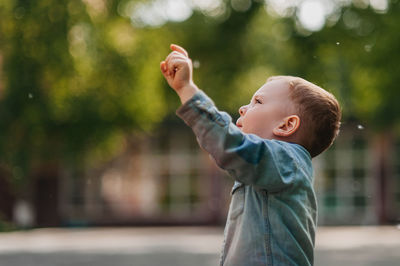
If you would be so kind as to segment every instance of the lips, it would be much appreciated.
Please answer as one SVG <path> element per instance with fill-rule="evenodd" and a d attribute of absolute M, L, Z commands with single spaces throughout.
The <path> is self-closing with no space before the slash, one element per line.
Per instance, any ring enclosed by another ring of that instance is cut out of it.
<path fill-rule="evenodd" d="M 239 123 L 239 119 L 236 123 L 236 125 L 240 130 L 242 127 L 242 125 L 240 121 Z"/>

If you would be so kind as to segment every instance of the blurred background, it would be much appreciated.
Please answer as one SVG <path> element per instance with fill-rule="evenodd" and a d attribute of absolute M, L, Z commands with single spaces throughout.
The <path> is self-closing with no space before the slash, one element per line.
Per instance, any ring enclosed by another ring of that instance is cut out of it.
<path fill-rule="evenodd" d="M 342 130 L 335 144 L 324 154 L 314 159 L 320 226 L 358 226 L 395 225 L 400 222 L 400 91 L 400 1 L 394 0 L 41 0 L 0 0 L 0 231 L 48 227 L 81 228 L 104 226 L 223 226 L 230 198 L 229 192 L 233 182 L 224 172 L 220 171 L 203 151 L 199 149 L 193 134 L 174 114 L 180 104 L 178 98 L 165 82 L 159 70 L 159 63 L 169 52 L 169 43 L 176 43 L 186 48 L 193 60 L 195 81 L 215 102 L 217 106 L 237 119 L 239 107 L 248 103 L 252 95 L 269 76 L 281 74 L 301 76 L 334 93 L 341 103 L 343 110 Z"/>

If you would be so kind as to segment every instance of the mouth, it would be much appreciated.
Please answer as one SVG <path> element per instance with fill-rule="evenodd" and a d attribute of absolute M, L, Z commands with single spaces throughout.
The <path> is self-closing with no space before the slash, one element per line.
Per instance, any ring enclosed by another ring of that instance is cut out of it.
<path fill-rule="evenodd" d="M 240 129 L 242 129 L 242 124 L 237 122 L 236 121 L 236 126 Z"/>

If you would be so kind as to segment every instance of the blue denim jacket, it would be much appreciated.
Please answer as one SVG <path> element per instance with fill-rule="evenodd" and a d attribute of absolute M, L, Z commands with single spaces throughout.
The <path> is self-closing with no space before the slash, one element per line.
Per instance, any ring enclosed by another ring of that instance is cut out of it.
<path fill-rule="evenodd" d="M 177 113 L 193 130 L 201 147 L 210 153 L 220 167 L 226 170 L 235 181 L 232 191 L 232 197 L 224 234 L 224 242 L 220 264 L 226 266 L 281 265 L 313 265 L 313 259 L 316 218 L 316 199 L 313 187 L 313 172 L 310 154 L 301 146 L 296 144 L 274 140 L 267 140 L 251 134 L 244 134 L 232 123 L 231 118 L 227 113 L 218 111 L 214 104 L 201 90 L 191 99 L 178 109 Z"/>

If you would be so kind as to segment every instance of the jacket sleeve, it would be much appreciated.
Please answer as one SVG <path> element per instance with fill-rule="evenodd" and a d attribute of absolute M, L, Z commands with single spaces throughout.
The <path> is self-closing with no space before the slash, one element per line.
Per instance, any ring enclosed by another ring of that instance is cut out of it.
<path fill-rule="evenodd" d="M 266 140 L 252 134 L 244 134 L 232 123 L 232 119 L 227 113 L 218 111 L 213 103 L 201 90 L 177 110 L 177 115 L 183 119 L 187 125 L 191 127 L 196 136 L 200 146 L 210 154 L 214 159 L 219 167 L 226 170 L 234 179 L 242 183 L 254 185 L 272 192 L 276 192 L 294 184 L 296 181 L 296 171 L 301 171 L 298 161 L 300 157 L 310 157 L 306 150 L 299 145 L 275 140 Z M 301 154 L 299 158 L 299 151 Z"/>

